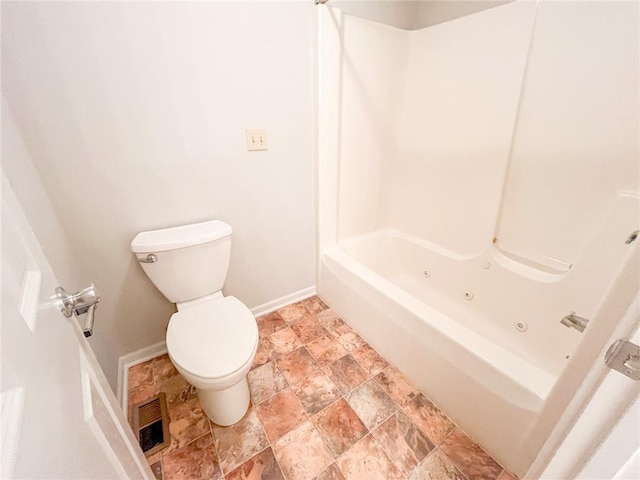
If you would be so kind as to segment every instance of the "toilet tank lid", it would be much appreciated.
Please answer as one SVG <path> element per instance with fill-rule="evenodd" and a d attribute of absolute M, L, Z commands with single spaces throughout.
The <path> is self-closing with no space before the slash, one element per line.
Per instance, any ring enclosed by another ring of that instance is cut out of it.
<path fill-rule="evenodd" d="M 219 220 L 213 220 L 199 223 L 149 231 L 138 233 L 131 242 L 131 250 L 135 253 L 142 253 L 163 251 L 187 247 L 217 240 L 231 234 L 232 230 L 231 226 Z"/>

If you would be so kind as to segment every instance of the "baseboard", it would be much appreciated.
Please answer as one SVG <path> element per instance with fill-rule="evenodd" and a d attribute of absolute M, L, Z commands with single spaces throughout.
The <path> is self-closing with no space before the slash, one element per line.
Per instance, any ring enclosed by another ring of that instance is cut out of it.
<path fill-rule="evenodd" d="M 167 352 L 165 340 L 130 353 L 124 355 L 119 358 L 118 363 L 117 396 L 120 404 L 126 415 L 128 406 L 128 370 L 132 367 L 139 364 L 161 355 Z"/>
<path fill-rule="evenodd" d="M 316 290 L 315 286 L 312 286 L 293 293 L 251 308 L 251 311 L 256 318 L 267 314 L 286 306 L 310 297 L 316 294 Z"/>
<path fill-rule="evenodd" d="M 118 361 L 117 396 L 120 404 L 126 415 L 128 406 L 128 372 L 129 368 L 154 358 L 167 352 L 166 346 L 166 342 L 162 341 L 155 344 L 127 354 L 120 357 Z M 286 306 L 310 297 L 316 294 L 316 286 L 312 286 L 293 293 L 265 303 L 257 306 L 250 309 L 253 315 L 257 317 L 267 314 Z"/>

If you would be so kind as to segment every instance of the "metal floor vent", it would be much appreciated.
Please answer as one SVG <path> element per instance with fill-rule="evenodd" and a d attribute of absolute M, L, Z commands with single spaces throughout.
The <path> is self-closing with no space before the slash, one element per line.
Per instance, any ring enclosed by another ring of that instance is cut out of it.
<path fill-rule="evenodd" d="M 169 421 L 167 413 L 166 398 L 164 392 L 157 395 L 133 406 L 133 412 L 132 425 L 137 438 L 142 449 L 146 456 L 150 456 L 168 446 L 170 442 Z"/>

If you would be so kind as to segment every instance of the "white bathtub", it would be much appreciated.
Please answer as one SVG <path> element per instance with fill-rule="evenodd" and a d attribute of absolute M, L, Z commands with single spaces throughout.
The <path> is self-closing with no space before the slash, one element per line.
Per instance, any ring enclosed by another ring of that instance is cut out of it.
<path fill-rule="evenodd" d="M 536 454 L 521 448 L 557 378 L 580 338 L 577 332 L 560 325 L 559 320 L 571 311 L 570 274 L 549 274 L 524 267 L 510 260 L 494 248 L 488 256 L 462 258 L 393 230 L 383 230 L 349 240 L 324 252 L 321 258 L 319 293 L 347 322 L 390 361 L 398 367 L 435 403 L 507 468 L 522 475 Z"/>
<path fill-rule="evenodd" d="M 624 243 L 640 213 L 638 195 L 622 192 L 615 200 L 572 265 L 562 269 L 549 268 L 506 252 L 495 245 L 489 245 L 485 252 L 471 257 L 464 257 L 393 229 L 385 229 L 339 242 L 323 249 L 320 258 L 318 293 L 337 313 L 411 380 L 429 398 L 508 469 L 522 477 L 538 453 L 555 418 L 559 416 L 558 398 L 562 398 L 565 406 L 572 394 L 565 391 L 568 377 L 577 369 L 571 356 L 581 358 L 583 334 L 559 323 L 571 311 L 594 322 L 609 322 L 588 327 L 584 335 L 610 327 L 611 318 L 601 309 L 623 267 L 631 262 L 635 244 Z"/>

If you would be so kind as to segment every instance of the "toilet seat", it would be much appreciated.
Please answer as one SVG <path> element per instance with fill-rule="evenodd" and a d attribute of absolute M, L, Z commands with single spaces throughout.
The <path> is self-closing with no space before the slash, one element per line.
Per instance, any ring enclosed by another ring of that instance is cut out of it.
<path fill-rule="evenodd" d="M 204 380 L 225 379 L 246 366 L 253 358 L 258 342 L 258 329 L 254 316 L 244 304 L 234 297 L 230 296 L 207 301 L 176 313 L 170 318 L 166 337 L 167 349 L 172 360 L 185 371 Z"/>

